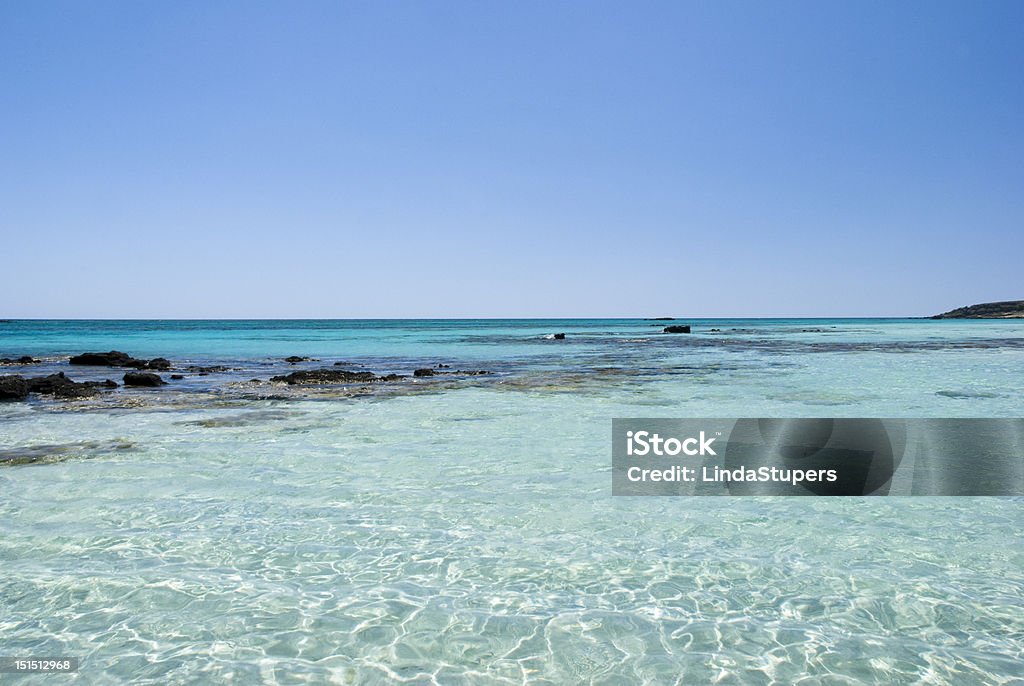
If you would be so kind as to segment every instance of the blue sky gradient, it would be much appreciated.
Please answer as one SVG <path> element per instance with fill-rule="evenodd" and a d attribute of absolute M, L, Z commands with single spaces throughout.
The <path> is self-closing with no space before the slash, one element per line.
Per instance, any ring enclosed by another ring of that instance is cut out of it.
<path fill-rule="evenodd" d="M 0 5 L 0 223 L 6 255 L 1 317 L 269 317 L 818 316 L 925 315 L 976 302 L 1024 298 L 1024 2 L 868 2 L 521 2 L 99 2 L 6 2 Z"/>

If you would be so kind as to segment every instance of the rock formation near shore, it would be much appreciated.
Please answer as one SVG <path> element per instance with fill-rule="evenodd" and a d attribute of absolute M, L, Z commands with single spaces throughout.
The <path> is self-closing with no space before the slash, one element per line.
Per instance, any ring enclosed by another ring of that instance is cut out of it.
<path fill-rule="evenodd" d="M 123 376 L 124 386 L 149 387 L 158 387 L 167 383 L 157 374 L 150 372 L 128 372 Z"/>
<path fill-rule="evenodd" d="M 286 375 L 274 376 L 269 380 L 273 382 L 282 382 L 290 385 L 303 384 L 335 384 L 392 381 L 404 378 L 396 374 L 391 374 L 384 376 L 377 376 L 370 372 L 357 372 L 335 369 L 317 369 L 293 372 Z"/>
<path fill-rule="evenodd" d="M 68 399 L 83 398 L 94 396 L 103 388 L 117 388 L 117 383 L 109 379 L 101 382 L 76 382 L 65 376 L 62 371 L 45 377 L 24 378 L 16 375 L 0 377 L 0 401 L 12 401 L 25 400 L 30 393 L 50 395 L 56 398 Z"/>
<path fill-rule="evenodd" d="M 1024 318 L 1024 300 L 1006 301 L 977 304 L 959 308 L 940 314 L 932 316 L 931 319 L 973 319 L 992 318 L 996 319 L 1019 318 Z"/>
<path fill-rule="evenodd" d="M 124 352 L 114 350 L 107 352 L 88 352 L 69 358 L 70 365 L 121 367 L 129 367 L 139 369 L 150 369 L 164 371 L 171 369 L 171 362 L 165 358 L 155 358 L 151 360 L 146 360 L 134 358 Z"/>
<path fill-rule="evenodd" d="M 429 377 L 445 375 L 470 376 L 488 375 L 492 373 L 486 370 L 446 370 L 440 371 L 436 369 L 426 368 L 414 369 L 414 377 Z M 447 365 L 438 365 L 439 369 L 443 367 L 446 369 Z"/>
<path fill-rule="evenodd" d="M 673 325 L 664 328 L 662 332 L 671 334 L 680 333 L 684 333 L 686 334 L 691 333 L 691 327 L 688 325 Z"/>
<path fill-rule="evenodd" d="M 26 355 L 18 358 L 0 358 L 0 365 L 21 365 L 36 364 L 41 361 Z"/>
<path fill-rule="evenodd" d="M 0 401 L 19 401 L 27 398 L 29 391 L 29 387 L 28 383 L 23 377 L 14 375 L 0 376 Z"/>

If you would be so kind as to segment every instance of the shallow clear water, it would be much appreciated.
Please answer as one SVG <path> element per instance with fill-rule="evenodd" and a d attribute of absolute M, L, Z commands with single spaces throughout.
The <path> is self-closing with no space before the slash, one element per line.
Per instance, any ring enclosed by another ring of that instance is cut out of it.
<path fill-rule="evenodd" d="M 66 354 L 115 348 L 140 357 L 166 356 L 177 364 L 227 364 L 233 371 L 185 380 L 160 390 L 116 391 L 98 400 L 0 404 L 0 450 L 49 453 L 41 463 L 0 468 L 0 655 L 79 655 L 82 669 L 76 677 L 17 677 L 19 683 L 479 683 L 875 683 L 1009 683 L 1024 670 L 1024 517 L 1020 498 L 880 498 L 876 499 L 614 498 L 610 495 L 610 418 L 625 416 L 1021 416 L 1024 405 L 1024 322 L 897 320 L 694 320 L 691 336 L 659 334 L 661 322 L 631 320 L 452 322 L 16 322 L 0 324 L 0 357 L 34 354 L 43 364 L 0 372 L 32 374 L 63 370 L 73 378 L 118 378 L 117 370 L 67 367 Z M 494 371 L 494 375 L 411 380 L 313 399 L 265 392 L 269 375 L 338 362 L 381 373 L 437 365 Z M 321 361 L 288 366 L 286 355 L 309 355 Z M 568 333 L 565 342 L 544 338 L 557 330 Z"/>

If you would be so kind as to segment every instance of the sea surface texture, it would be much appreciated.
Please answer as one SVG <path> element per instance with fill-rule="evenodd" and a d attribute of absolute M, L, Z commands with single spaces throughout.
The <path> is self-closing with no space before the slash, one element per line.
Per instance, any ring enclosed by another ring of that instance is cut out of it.
<path fill-rule="evenodd" d="M 120 380 L 126 369 L 68 366 L 70 354 L 117 349 L 139 358 L 166 357 L 174 366 L 162 388 L 115 389 L 78 401 L 37 396 L 0 404 L 0 656 L 73 656 L 82 659 L 77 675 L 0 675 L 0 683 L 49 684 L 637 684 L 1022 684 L 1024 669 L 1024 498 L 632 498 L 611 496 L 611 419 L 617 417 L 1016 417 L 1024 416 L 1024 320 L 693 320 L 670 322 L 635 320 L 327 321 L 0 321 L 0 357 L 34 356 L 39 363 L 0 367 L 0 373 L 36 376 L 62 371 L 75 380 Z M 268 381 L 272 376 L 323 368 L 403 375 L 393 381 L 307 387 Z M 691 324 L 691 334 L 662 334 L 664 325 Z"/>

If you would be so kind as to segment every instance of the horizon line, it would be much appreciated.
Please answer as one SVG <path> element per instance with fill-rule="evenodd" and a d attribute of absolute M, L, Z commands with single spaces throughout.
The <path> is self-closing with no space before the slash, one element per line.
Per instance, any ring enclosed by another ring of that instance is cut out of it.
<path fill-rule="evenodd" d="M 715 320 L 751 319 L 931 319 L 936 315 L 792 315 L 672 316 L 664 315 L 656 317 L 644 316 L 480 316 L 432 317 L 426 316 L 404 317 L 270 317 L 248 316 L 213 317 L 0 317 L 0 323 L 7 323 L 19 321 L 474 321 L 585 320 L 627 320 L 650 321 Z"/>

